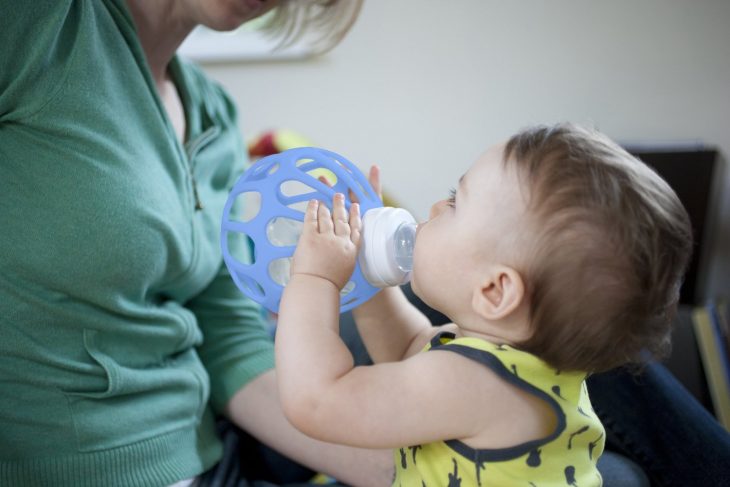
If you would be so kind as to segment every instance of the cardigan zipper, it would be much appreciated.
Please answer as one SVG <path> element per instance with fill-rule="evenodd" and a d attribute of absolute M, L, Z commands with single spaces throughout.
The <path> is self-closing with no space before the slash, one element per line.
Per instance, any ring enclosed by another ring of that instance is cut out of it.
<path fill-rule="evenodd" d="M 216 126 L 212 126 L 206 130 L 197 137 L 185 145 L 185 150 L 188 163 L 188 170 L 191 180 L 196 212 L 204 208 L 201 200 L 197 186 L 197 182 L 194 174 L 195 158 L 200 151 L 209 143 L 218 136 L 220 132 L 220 128 Z"/>

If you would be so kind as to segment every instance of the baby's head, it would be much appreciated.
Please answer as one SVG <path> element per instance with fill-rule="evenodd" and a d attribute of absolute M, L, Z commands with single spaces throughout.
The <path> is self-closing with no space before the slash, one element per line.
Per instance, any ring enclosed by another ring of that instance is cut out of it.
<path fill-rule="evenodd" d="M 566 124 L 552 127 L 534 127 L 518 133 L 505 144 L 491 149 L 471 167 L 461 180 L 454 201 L 438 202 L 432 209 L 430 221 L 419 229 L 414 264 L 414 289 L 426 302 L 441 310 L 465 328 L 506 339 L 522 350 L 529 351 L 561 370 L 601 371 L 627 363 L 640 361 L 643 349 L 658 357 L 668 350 L 672 316 L 679 296 L 679 287 L 691 252 L 692 240 L 688 215 L 674 192 L 655 172 L 600 133 Z M 438 259 L 442 262 L 423 265 L 426 259 Z"/>

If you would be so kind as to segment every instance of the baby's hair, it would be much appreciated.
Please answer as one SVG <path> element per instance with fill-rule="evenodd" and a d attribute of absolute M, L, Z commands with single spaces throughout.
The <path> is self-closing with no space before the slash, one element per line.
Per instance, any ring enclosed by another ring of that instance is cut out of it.
<path fill-rule="evenodd" d="M 532 336 L 518 345 L 561 370 L 604 371 L 617 366 L 665 356 L 670 348 L 671 323 L 679 298 L 679 289 L 692 249 L 692 230 L 687 213 L 673 190 L 650 168 L 601 133 L 569 124 L 539 126 L 519 132 L 507 142 L 503 154 L 505 166 L 516 166 L 527 191 L 531 241 L 526 242 L 529 259 L 524 269 Z"/>
<path fill-rule="evenodd" d="M 279 47 L 284 47 L 292 45 L 306 38 L 307 45 L 314 50 L 318 55 L 328 51 L 338 44 L 351 28 L 355 21 L 361 8 L 363 0 L 281 0 L 279 4 L 274 10 L 270 19 L 263 28 L 273 36 L 280 39 Z"/>

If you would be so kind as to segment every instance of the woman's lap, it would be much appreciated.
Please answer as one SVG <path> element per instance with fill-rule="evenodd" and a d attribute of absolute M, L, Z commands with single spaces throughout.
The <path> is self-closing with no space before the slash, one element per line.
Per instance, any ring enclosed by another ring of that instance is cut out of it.
<path fill-rule="evenodd" d="M 214 467 L 200 476 L 192 487 L 272 487 L 276 486 L 295 487 L 312 486 L 308 482 L 316 473 L 300 465 L 262 444 L 226 420 L 219 420 L 218 425 L 218 431 L 224 447 L 223 457 Z M 332 486 L 337 487 L 339 483 Z"/>

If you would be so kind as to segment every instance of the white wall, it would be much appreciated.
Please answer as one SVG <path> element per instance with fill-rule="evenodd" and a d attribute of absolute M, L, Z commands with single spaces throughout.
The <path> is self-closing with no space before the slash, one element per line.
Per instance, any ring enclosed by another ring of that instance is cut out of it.
<path fill-rule="evenodd" d="M 730 0 L 619 0 L 603 1 L 567 0 L 517 1 L 497 0 L 366 0 L 360 19 L 340 46 L 322 58 L 301 62 L 205 66 L 208 72 L 230 90 L 240 107 L 243 127 L 248 137 L 267 129 L 285 127 L 304 133 L 318 145 L 340 153 L 365 169 L 376 161 L 383 169 L 386 191 L 421 218 L 426 218 L 431 202 L 442 197 L 481 152 L 525 125 L 568 120 L 593 124 L 618 141 L 677 141 L 698 139 L 721 150 L 727 160 L 730 156 Z M 724 171 L 720 185 L 724 188 L 717 219 L 723 225 L 715 234 L 708 291 L 730 295 L 730 171 Z"/>

